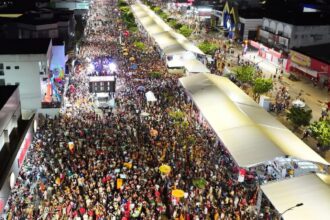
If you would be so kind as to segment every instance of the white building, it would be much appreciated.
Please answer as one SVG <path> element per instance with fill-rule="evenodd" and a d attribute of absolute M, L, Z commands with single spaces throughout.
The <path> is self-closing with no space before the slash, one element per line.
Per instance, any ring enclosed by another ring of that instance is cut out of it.
<path fill-rule="evenodd" d="M 47 77 L 52 55 L 52 41 L 49 39 L 25 39 L 23 40 L 4 40 L 0 41 L 0 85 L 12 85 L 19 84 L 22 112 L 34 110 L 41 108 L 41 103 L 44 95 L 41 92 L 41 82 L 42 78 Z"/>
<path fill-rule="evenodd" d="M 269 46 L 281 49 L 287 50 L 294 47 L 300 47 L 316 45 L 330 43 L 330 25 L 324 22 L 320 19 L 315 18 L 316 15 L 314 14 L 309 15 L 305 13 L 306 15 L 303 14 L 302 16 L 297 18 L 296 20 L 292 18 L 278 20 L 269 18 L 263 18 L 262 25 L 261 29 L 259 33 L 259 40 Z M 308 20 L 308 16 L 312 17 Z"/>
<path fill-rule="evenodd" d="M 34 116 L 27 121 L 23 121 L 21 117 L 21 110 L 19 89 L 17 85 L 12 85 L 10 86 L 0 86 L 0 158 L 0 217 L 4 217 L 2 214 L 4 206 L 14 185 L 20 169 L 22 165 L 31 142 L 33 137 L 33 126 L 36 126 L 36 122 Z"/>

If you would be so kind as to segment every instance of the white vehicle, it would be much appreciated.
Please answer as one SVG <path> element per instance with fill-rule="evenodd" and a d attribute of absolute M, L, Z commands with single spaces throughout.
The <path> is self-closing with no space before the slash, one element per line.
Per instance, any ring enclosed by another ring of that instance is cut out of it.
<path fill-rule="evenodd" d="M 110 106 L 110 97 L 108 93 L 96 93 L 95 106 L 96 104 L 97 108 L 109 108 Z"/>

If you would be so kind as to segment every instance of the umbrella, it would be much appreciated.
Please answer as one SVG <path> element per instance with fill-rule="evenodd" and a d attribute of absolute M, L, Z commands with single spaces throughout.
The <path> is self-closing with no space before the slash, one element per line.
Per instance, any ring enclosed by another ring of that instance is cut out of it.
<path fill-rule="evenodd" d="M 132 163 L 126 162 L 124 163 L 124 167 L 128 167 L 126 168 L 130 169 L 132 168 Z"/>
<path fill-rule="evenodd" d="M 165 164 L 161 166 L 160 165 L 159 169 L 161 173 L 167 174 L 171 172 L 171 167 Z"/>
<path fill-rule="evenodd" d="M 131 69 L 137 69 L 138 65 L 137 67 L 137 64 L 132 64 L 131 67 Z"/>
<path fill-rule="evenodd" d="M 140 115 L 144 117 L 146 117 L 150 115 L 150 114 L 146 112 L 142 112 Z"/>
<path fill-rule="evenodd" d="M 176 190 L 172 190 L 172 196 L 177 198 L 181 198 L 184 197 L 184 191 L 179 189 L 174 189 Z"/>
<path fill-rule="evenodd" d="M 145 91 L 145 87 L 143 86 L 138 86 L 137 91 L 141 91 L 144 92 Z"/>

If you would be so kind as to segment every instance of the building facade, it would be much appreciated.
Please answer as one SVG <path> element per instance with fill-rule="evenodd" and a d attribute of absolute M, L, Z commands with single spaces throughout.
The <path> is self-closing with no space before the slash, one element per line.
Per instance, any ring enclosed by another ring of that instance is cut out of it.
<path fill-rule="evenodd" d="M 41 91 L 41 84 L 42 78 L 47 77 L 49 73 L 49 68 L 52 56 L 52 43 L 50 39 L 37 40 L 3 40 L 1 43 L 4 49 L 5 45 L 13 45 L 6 52 L 5 48 L 0 55 L 0 84 L 5 85 L 19 85 L 22 109 L 26 111 L 40 109 L 43 95 Z M 38 46 L 38 49 L 34 48 Z M 14 45 L 16 45 L 16 49 Z"/>
<path fill-rule="evenodd" d="M 294 47 L 300 47 L 316 45 L 330 43 L 330 25 L 315 25 L 309 24 L 303 25 L 302 23 L 298 25 L 292 24 L 285 22 L 265 17 L 263 19 L 261 28 L 259 32 L 259 41 L 271 47 L 287 51 Z"/>

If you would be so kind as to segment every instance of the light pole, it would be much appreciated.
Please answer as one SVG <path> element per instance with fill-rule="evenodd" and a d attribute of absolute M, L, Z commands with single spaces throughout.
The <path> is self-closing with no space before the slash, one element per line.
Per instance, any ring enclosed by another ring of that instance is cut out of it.
<path fill-rule="evenodd" d="M 303 206 L 303 203 L 300 203 L 296 204 L 297 205 L 291 207 L 287 209 L 281 213 L 280 212 L 279 219 L 281 220 L 283 215 L 287 212 L 294 209 L 294 208 L 298 207 Z"/>

